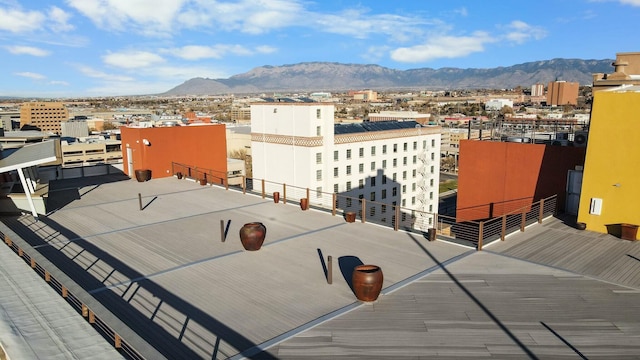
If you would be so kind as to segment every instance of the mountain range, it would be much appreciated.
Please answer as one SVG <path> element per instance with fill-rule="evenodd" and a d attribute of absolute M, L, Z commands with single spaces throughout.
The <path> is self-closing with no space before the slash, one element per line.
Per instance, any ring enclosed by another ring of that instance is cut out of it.
<path fill-rule="evenodd" d="M 262 66 L 245 73 L 232 76 L 226 79 L 193 78 L 161 95 L 173 96 L 190 95 L 212 95 L 232 93 L 291 92 L 320 91 L 336 91 L 368 89 L 376 90 L 417 89 L 445 90 L 450 89 L 499 89 L 514 88 L 518 86 L 528 87 L 537 83 L 546 84 L 551 81 L 558 80 L 577 82 L 581 85 L 591 85 L 593 73 L 613 73 L 612 59 L 596 60 L 568 59 L 557 59 L 529 62 L 506 67 L 486 68 L 469 68 L 465 69 L 449 67 L 436 69 L 428 68 L 397 70 L 377 65 L 367 64 L 349 64 L 326 62 L 308 62 L 278 66 Z"/>

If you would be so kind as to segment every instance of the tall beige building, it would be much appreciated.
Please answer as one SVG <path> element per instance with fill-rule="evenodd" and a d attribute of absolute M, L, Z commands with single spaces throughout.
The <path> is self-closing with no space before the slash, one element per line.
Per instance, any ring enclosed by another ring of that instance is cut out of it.
<path fill-rule="evenodd" d="M 549 82 L 548 86 L 547 95 L 547 105 L 555 106 L 572 105 L 577 105 L 577 101 L 579 90 L 579 83 L 575 82 L 557 81 Z"/>
<path fill-rule="evenodd" d="M 41 131 L 46 132 L 54 133 L 58 135 L 62 135 L 61 123 L 69 119 L 69 112 L 63 103 L 59 102 L 27 102 L 20 105 L 20 128 L 26 125 L 30 125 L 38 127 Z"/>
<path fill-rule="evenodd" d="M 597 73 L 593 75 L 593 92 L 605 89 L 616 87 L 623 85 L 640 85 L 640 52 L 629 52 L 625 53 L 617 53 L 615 62 L 613 62 L 614 72 L 610 74 Z"/>

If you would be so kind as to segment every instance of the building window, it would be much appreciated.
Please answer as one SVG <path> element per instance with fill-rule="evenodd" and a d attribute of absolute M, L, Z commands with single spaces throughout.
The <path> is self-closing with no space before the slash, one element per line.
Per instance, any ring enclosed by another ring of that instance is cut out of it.
<path fill-rule="evenodd" d="M 339 152 L 340 151 L 336 150 L 334 152 L 334 161 L 338 161 L 339 159 Z"/>
<path fill-rule="evenodd" d="M 412 177 L 415 178 L 416 176 L 416 169 L 413 169 L 412 172 Z"/>
<path fill-rule="evenodd" d="M 432 139 L 431 142 L 431 146 L 434 147 L 435 147 L 435 139 Z"/>
<path fill-rule="evenodd" d="M 371 170 L 374 171 L 376 169 L 375 164 L 375 162 L 371 162 Z"/>
<path fill-rule="evenodd" d="M 430 166 L 430 173 L 433 174 L 434 174 L 434 166 L 432 166 L 434 165 Z"/>
<path fill-rule="evenodd" d="M 349 209 L 352 205 L 352 200 L 351 198 L 347 198 L 346 201 L 346 207 L 349 207 Z"/>
<path fill-rule="evenodd" d="M 371 187 L 375 187 L 376 185 L 376 177 L 371 177 L 370 179 Z"/>
<path fill-rule="evenodd" d="M 381 205 L 381 213 L 384 213 L 382 214 L 386 213 L 386 211 L 387 205 Z"/>
<path fill-rule="evenodd" d="M 359 173 L 363 173 L 364 171 L 364 165 L 365 164 L 361 163 L 359 165 Z"/>
<path fill-rule="evenodd" d="M 397 153 L 397 144 L 393 144 L 393 152 L 396 153 Z"/>
<path fill-rule="evenodd" d="M 386 199 L 387 194 L 386 189 L 382 189 L 381 192 L 381 197 L 382 199 Z"/>
<path fill-rule="evenodd" d="M 321 198 L 322 196 L 322 187 L 317 187 L 316 190 L 316 198 Z"/>
<path fill-rule="evenodd" d="M 382 153 L 385 154 L 387 153 L 387 145 L 383 145 L 382 149 Z"/>
<path fill-rule="evenodd" d="M 423 149 L 426 149 L 427 145 L 426 147 L 427 141 L 425 140 L 423 140 Z"/>
<path fill-rule="evenodd" d="M 383 175 L 382 176 L 382 183 L 383 185 L 387 183 L 387 177 Z"/>
<path fill-rule="evenodd" d="M 317 119 L 321 119 L 321 109 L 316 109 L 316 117 Z"/>
<path fill-rule="evenodd" d="M 363 194 L 359 194 L 358 197 L 359 200 L 361 200 L 365 197 L 364 196 Z"/>
<path fill-rule="evenodd" d="M 386 169 L 387 163 L 386 159 L 385 161 L 384 159 L 382 162 L 382 169 Z"/>
<path fill-rule="evenodd" d="M 406 152 L 408 149 L 408 143 L 405 142 L 403 145 L 403 150 Z"/>
<path fill-rule="evenodd" d="M 393 197 L 397 196 L 397 189 L 398 189 L 397 187 L 393 187 L 392 191 L 392 195 Z"/>
<path fill-rule="evenodd" d="M 413 150 L 417 150 L 417 141 L 414 141 L 413 144 Z"/>
<path fill-rule="evenodd" d="M 346 184 L 346 190 L 349 191 L 351 190 L 351 181 L 348 181 Z"/>
<path fill-rule="evenodd" d="M 433 212 L 433 205 L 429 205 L 429 212 Z"/>
<path fill-rule="evenodd" d="M 372 206 L 370 209 L 370 216 L 375 216 L 376 212 L 376 210 L 375 206 Z"/>
<path fill-rule="evenodd" d="M 376 148 L 377 147 L 373 146 L 371 148 L 371 155 L 374 156 L 376 155 Z"/>
<path fill-rule="evenodd" d="M 407 215 L 407 214 L 403 212 L 401 216 L 401 221 L 406 221 Z M 405 206 L 405 202 L 403 199 L 403 206 Z"/>
<path fill-rule="evenodd" d="M 397 173 L 393 173 L 392 175 L 392 179 L 394 182 L 397 181 Z"/>
<path fill-rule="evenodd" d="M 403 176 L 402 174 L 403 180 L 405 180 L 407 179 L 407 171 L 403 171 Z"/>
<path fill-rule="evenodd" d="M 403 165 L 406 166 L 407 164 L 407 157 L 403 157 Z"/>
<path fill-rule="evenodd" d="M 338 184 L 334 184 L 334 193 L 338 193 L 339 192 L 339 188 Z"/>
<path fill-rule="evenodd" d="M 430 192 L 429 197 L 432 201 L 433 198 L 433 192 Z"/>
<path fill-rule="evenodd" d="M 432 152 L 431 155 L 431 160 L 435 160 L 435 153 Z"/>
<path fill-rule="evenodd" d="M 402 199 L 401 204 L 402 207 L 406 207 L 406 199 Z M 405 214 L 403 212 L 403 218 Z M 403 219 L 404 221 L 404 218 Z"/>
<path fill-rule="evenodd" d="M 316 179 L 319 180 L 317 181 L 322 180 L 322 170 L 317 170 L 316 173 Z"/>
<path fill-rule="evenodd" d="M 406 185 L 402 185 L 402 194 L 406 194 Z"/>
<path fill-rule="evenodd" d="M 351 159 L 351 149 L 347 149 L 346 153 L 347 157 L 347 159 Z"/>
<path fill-rule="evenodd" d="M 346 168 L 346 174 L 349 175 L 351 174 L 351 165 L 347 165 Z"/>
<path fill-rule="evenodd" d="M 359 157 L 362 157 L 360 158 L 364 157 L 364 148 L 360 147 L 362 148 L 359 148 Z"/>
<path fill-rule="evenodd" d="M 339 172 L 338 167 L 334 167 L 334 177 L 338 177 L 339 176 Z"/>
<path fill-rule="evenodd" d="M 393 167 L 397 167 L 397 159 L 394 158 L 393 161 Z"/>
<path fill-rule="evenodd" d="M 322 153 L 316 153 L 316 164 L 322 164 Z"/>
<path fill-rule="evenodd" d="M 415 197 L 412 197 L 411 201 L 412 205 L 415 205 Z"/>
<path fill-rule="evenodd" d="M 370 195 L 370 201 L 375 201 L 375 192 L 371 192 Z"/>
<path fill-rule="evenodd" d="M 414 154 L 412 160 L 413 164 L 417 164 L 417 156 L 415 155 Z"/>
<path fill-rule="evenodd" d="M 364 179 L 359 179 L 359 189 L 363 189 L 364 187 Z"/>
<path fill-rule="evenodd" d="M 430 179 L 430 186 L 433 187 L 434 185 L 434 179 Z"/>
<path fill-rule="evenodd" d="M 416 183 L 412 183 L 412 191 L 414 191 L 415 193 L 416 189 Z"/>
<path fill-rule="evenodd" d="M 277 110 L 279 109 L 275 108 L 273 109 L 273 113 L 277 113 Z"/>
<path fill-rule="evenodd" d="M 317 136 L 321 136 L 322 132 L 321 131 L 321 126 L 317 126 L 316 129 L 316 134 Z"/>

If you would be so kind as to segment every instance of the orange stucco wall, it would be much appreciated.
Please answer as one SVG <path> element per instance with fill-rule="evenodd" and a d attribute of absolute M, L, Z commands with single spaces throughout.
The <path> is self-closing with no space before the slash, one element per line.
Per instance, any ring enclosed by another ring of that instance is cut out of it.
<path fill-rule="evenodd" d="M 463 140 L 460 144 L 460 153 L 457 204 L 457 221 L 485 219 L 502 215 L 527 206 L 541 199 L 557 194 L 560 210 L 564 209 L 567 173 L 576 166 L 584 164 L 585 148 L 503 142 Z"/>
<path fill-rule="evenodd" d="M 153 178 L 173 176 L 172 162 L 179 163 L 198 168 L 212 170 L 225 174 L 227 170 L 226 130 L 224 124 L 188 126 L 141 128 L 129 127 L 121 127 L 121 138 L 122 142 L 124 170 L 131 178 L 135 175 L 129 172 L 129 153 L 133 162 L 133 169 L 151 169 Z M 148 146 L 144 145 L 145 139 L 149 142 Z"/>

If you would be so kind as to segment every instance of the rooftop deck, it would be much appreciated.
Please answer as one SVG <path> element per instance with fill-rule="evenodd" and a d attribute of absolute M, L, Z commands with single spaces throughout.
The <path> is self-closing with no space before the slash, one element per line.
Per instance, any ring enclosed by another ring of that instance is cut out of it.
<path fill-rule="evenodd" d="M 142 183 L 110 177 L 93 178 L 52 182 L 48 203 L 56 210 L 34 223 L 32 216 L 4 217 L 1 231 L 16 241 L 54 276 L 74 282 L 69 286 L 84 303 L 146 358 L 269 358 L 290 359 L 313 358 L 458 358 L 462 357 L 527 358 L 638 358 L 640 344 L 640 243 L 620 240 L 610 236 L 575 230 L 552 218 L 485 247 L 483 252 L 441 241 L 429 242 L 421 236 L 371 224 L 347 223 L 340 217 L 256 197 L 171 177 Z M 349 285 L 352 268 L 361 262 L 379 265 L 384 271 L 383 295 L 374 303 L 358 302 Z M 263 248 L 255 252 L 244 251 L 237 235 L 242 224 L 256 220 L 266 224 L 267 234 Z M 328 255 L 333 258 L 333 284 L 327 284 Z M 222 241 L 220 221 L 225 225 L 226 239 Z"/>

